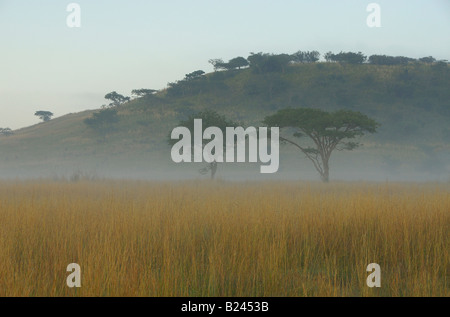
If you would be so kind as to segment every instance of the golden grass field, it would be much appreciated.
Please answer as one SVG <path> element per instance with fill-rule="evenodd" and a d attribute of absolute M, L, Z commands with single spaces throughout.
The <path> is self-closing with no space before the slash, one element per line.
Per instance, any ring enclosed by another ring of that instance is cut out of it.
<path fill-rule="evenodd" d="M 450 296 L 449 279 L 450 184 L 364 183 L 332 183 L 328 184 L 296 182 L 236 183 L 200 181 L 173 183 L 157 183 L 133 181 L 82 181 L 78 182 L 38 181 L 0 181 L 0 296 L 288 296 Z M 370 288 L 366 286 L 367 264 L 376 262 L 381 266 L 381 288 Z M 68 263 L 78 263 L 81 267 L 81 288 L 67 288 Z"/>

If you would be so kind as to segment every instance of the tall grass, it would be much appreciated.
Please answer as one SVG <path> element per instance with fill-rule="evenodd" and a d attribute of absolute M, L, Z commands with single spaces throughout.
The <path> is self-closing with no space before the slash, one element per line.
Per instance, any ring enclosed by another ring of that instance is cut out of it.
<path fill-rule="evenodd" d="M 77 183 L 38 181 L 32 182 L 0 182 L 0 296 L 392 296 L 449 296 L 449 276 L 450 185 L 444 184 L 334 183 L 330 184 L 285 182 L 245 183 L 202 182 L 160 183 L 117 181 L 81 181 Z M 81 266 L 81 289 L 71 289 L 66 286 L 67 264 L 76 262 Z M 366 267 L 370 262 L 381 265 L 381 288 L 368 288 Z"/>

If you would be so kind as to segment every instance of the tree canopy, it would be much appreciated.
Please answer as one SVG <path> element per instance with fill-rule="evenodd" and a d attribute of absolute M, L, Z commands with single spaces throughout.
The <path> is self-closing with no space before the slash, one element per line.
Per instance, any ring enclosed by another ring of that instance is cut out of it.
<path fill-rule="evenodd" d="M 215 71 L 224 70 L 226 70 L 227 69 L 226 64 L 223 60 L 224 59 L 210 59 L 208 62 L 213 65 Z"/>
<path fill-rule="evenodd" d="M 157 91 L 158 90 L 150 89 L 136 89 L 132 90 L 132 95 L 138 97 L 144 97 L 152 95 L 156 93 Z"/>
<path fill-rule="evenodd" d="M 0 128 L 0 135 L 6 136 L 10 136 L 14 134 L 14 132 L 9 128 Z"/>
<path fill-rule="evenodd" d="M 298 63 L 312 63 L 317 62 L 320 58 L 320 53 L 317 51 L 299 51 L 291 55 L 292 57 L 292 61 Z"/>
<path fill-rule="evenodd" d="M 341 52 L 337 54 L 334 54 L 330 52 L 328 52 L 324 56 L 327 61 L 343 63 L 352 64 L 360 64 L 364 63 L 367 59 L 367 58 L 364 54 L 360 52 L 356 53 L 352 52 Z"/>
<path fill-rule="evenodd" d="M 235 68 L 241 69 L 242 67 L 246 67 L 249 66 L 249 62 L 243 57 L 237 57 L 230 60 L 227 65 L 227 69 L 237 69 Z"/>
<path fill-rule="evenodd" d="M 196 71 L 195 71 L 185 75 L 185 80 L 187 81 L 200 78 L 206 73 L 202 70 L 198 70 Z"/>
<path fill-rule="evenodd" d="M 130 101 L 130 97 L 127 97 L 120 94 L 115 91 L 112 92 L 107 94 L 106 94 L 104 98 L 108 100 L 113 101 L 107 106 L 110 107 L 114 107 L 119 106 L 129 101 Z"/>
<path fill-rule="evenodd" d="M 265 73 L 282 72 L 284 73 L 286 68 L 293 59 L 292 55 L 286 54 L 270 54 L 259 52 L 261 53 L 252 53 L 247 59 L 251 68 L 252 68 L 255 73 Z"/>
<path fill-rule="evenodd" d="M 368 59 L 368 63 L 375 65 L 405 65 L 409 63 L 410 62 L 415 61 L 413 60 L 415 59 L 402 56 L 396 56 L 376 55 L 371 55 Z"/>
<path fill-rule="evenodd" d="M 39 118 L 45 122 L 50 121 L 52 117 L 55 115 L 51 112 L 49 111 L 45 111 L 39 110 L 41 111 L 36 111 L 34 115 L 39 117 Z"/>

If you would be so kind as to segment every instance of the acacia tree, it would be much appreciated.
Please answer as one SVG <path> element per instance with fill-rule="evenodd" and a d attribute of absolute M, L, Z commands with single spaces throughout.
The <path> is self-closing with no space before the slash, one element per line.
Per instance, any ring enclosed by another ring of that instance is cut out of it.
<path fill-rule="evenodd" d="M 228 119 L 224 116 L 219 114 L 213 110 L 205 110 L 192 115 L 186 120 L 180 121 L 178 125 L 180 127 L 185 127 L 189 129 L 192 138 L 191 143 L 193 147 L 194 143 L 194 119 L 202 119 L 202 123 L 203 127 L 218 127 L 225 135 L 227 127 L 231 127 L 238 126 L 238 124 Z M 217 171 L 218 166 L 218 162 L 214 161 L 198 171 L 202 174 L 210 173 L 211 179 L 214 179 Z M 172 146 L 180 140 L 172 139 L 169 134 L 168 143 Z M 204 146 L 211 141 L 209 140 L 202 139 L 203 145 Z M 226 150 L 226 146 L 224 143 L 224 151 Z"/>
<path fill-rule="evenodd" d="M 44 111 L 40 110 L 35 112 L 35 116 L 37 116 L 42 120 L 45 122 L 50 121 L 52 116 L 54 115 L 53 113 L 48 111 Z"/>
<path fill-rule="evenodd" d="M 274 114 L 265 118 L 264 123 L 270 127 L 273 126 L 290 130 L 291 137 L 280 137 L 281 141 L 293 145 L 301 151 L 308 159 L 312 161 L 323 182 L 329 182 L 329 162 L 331 155 L 334 150 L 352 150 L 358 148 L 361 144 L 350 140 L 362 136 L 366 133 L 375 133 L 379 124 L 362 113 L 348 110 L 341 110 L 333 112 L 328 112 L 317 109 L 304 108 L 294 109 L 290 108 L 281 110 Z M 293 138 L 306 138 L 310 140 L 304 145 Z"/>
<path fill-rule="evenodd" d="M 183 79 L 187 81 L 197 79 L 202 77 L 205 73 L 203 70 L 198 70 L 191 73 L 185 75 L 185 79 Z"/>
<path fill-rule="evenodd" d="M 129 101 L 130 101 L 130 97 L 127 97 L 120 94 L 115 91 L 113 91 L 113 92 L 106 94 L 104 98 L 108 100 L 113 101 L 107 106 L 110 107 L 116 107 L 121 105 Z"/>
<path fill-rule="evenodd" d="M 156 93 L 157 91 L 158 90 L 150 89 L 136 89 L 132 90 L 132 95 L 137 97 L 138 98 L 150 96 Z"/>
<path fill-rule="evenodd" d="M 242 69 L 240 68 L 245 67 L 249 66 L 249 62 L 243 57 L 238 57 L 231 59 L 227 64 L 227 69 L 237 69 L 235 68 Z"/>
<path fill-rule="evenodd" d="M 292 55 L 284 54 L 271 54 L 259 52 L 261 53 L 256 53 L 251 52 L 249 57 L 247 59 L 249 65 L 255 73 L 272 73 L 277 72 L 284 73 L 287 67 L 293 59 Z"/>
<path fill-rule="evenodd" d="M 225 70 L 227 69 L 227 63 L 224 62 L 223 59 L 210 59 L 208 62 L 213 65 L 214 69 L 214 71 Z"/>
<path fill-rule="evenodd" d="M 292 57 L 292 61 L 298 63 L 313 63 L 317 62 L 320 58 L 320 53 L 317 51 L 299 51 L 291 55 Z"/>
<path fill-rule="evenodd" d="M 14 132 L 9 128 L 0 128 L 0 135 L 6 136 L 10 136 L 14 134 Z"/>

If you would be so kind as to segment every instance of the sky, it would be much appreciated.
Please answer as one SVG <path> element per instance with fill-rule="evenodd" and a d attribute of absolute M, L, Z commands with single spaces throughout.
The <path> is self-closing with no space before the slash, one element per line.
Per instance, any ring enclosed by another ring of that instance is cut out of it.
<path fill-rule="evenodd" d="M 208 59 L 221 58 L 226 61 L 237 56 L 247 57 L 252 52 L 281 53 L 293 53 L 299 50 L 316 50 L 320 52 L 360 51 L 369 56 L 373 54 L 399 55 L 417 58 L 431 55 L 438 59 L 450 59 L 450 0 L 338 0 L 120 0 L 82 0 L 76 1 L 54 0 L 0 0 L 0 128 L 16 129 L 38 123 L 40 119 L 34 116 L 36 110 L 52 111 L 56 117 L 89 109 L 97 109 L 106 103 L 104 95 L 114 90 L 129 97 L 131 90 L 140 88 L 163 89 L 170 82 L 182 79 L 186 74 L 196 70 L 213 71 Z M 81 28 L 67 27 L 67 7 L 72 1 L 80 5 Z M 366 9 L 370 3 L 378 3 L 381 9 L 381 27 L 369 28 L 366 21 L 369 14 Z"/>

